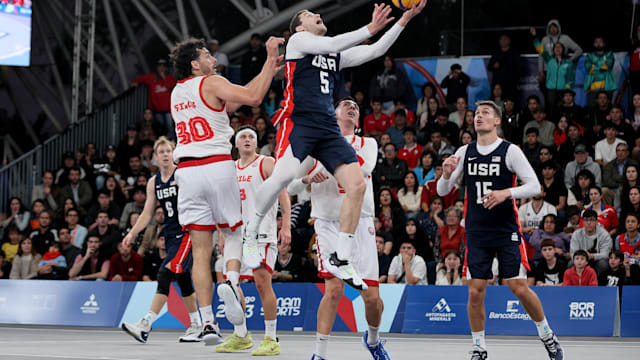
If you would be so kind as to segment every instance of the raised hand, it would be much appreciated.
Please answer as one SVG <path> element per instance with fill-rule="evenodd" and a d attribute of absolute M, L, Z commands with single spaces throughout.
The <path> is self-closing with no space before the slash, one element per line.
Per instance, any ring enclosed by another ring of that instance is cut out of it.
<path fill-rule="evenodd" d="M 279 54 L 279 49 L 280 45 L 284 44 L 284 38 L 280 37 L 272 37 L 267 40 L 266 44 L 266 48 L 268 57 L 268 61 L 270 61 L 274 64 L 276 72 L 280 70 L 282 67 L 284 56 Z"/>
<path fill-rule="evenodd" d="M 454 155 L 449 157 L 443 162 L 443 174 L 442 176 L 447 180 L 449 179 L 457 167 L 460 159 L 460 157 Z"/>
<path fill-rule="evenodd" d="M 388 17 L 393 9 L 387 4 L 374 4 L 374 10 L 372 16 L 372 20 L 367 27 L 372 36 L 374 35 L 385 27 L 387 24 L 395 19 L 395 17 Z"/>
<path fill-rule="evenodd" d="M 423 10 L 426 5 L 427 1 L 428 0 L 423 0 L 415 6 L 404 12 L 401 18 L 398 23 L 402 26 L 406 26 L 406 25 L 409 21 Z"/>

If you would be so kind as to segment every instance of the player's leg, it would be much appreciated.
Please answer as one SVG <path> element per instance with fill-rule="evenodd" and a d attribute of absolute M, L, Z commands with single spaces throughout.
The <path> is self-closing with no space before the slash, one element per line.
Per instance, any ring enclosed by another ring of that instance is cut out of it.
<path fill-rule="evenodd" d="M 191 275 L 190 272 L 182 272 L 175 275 L 177 281 L 180 288 L 183 301 L 190 317 L 190 326 L 182 337 L 178 338 L 180 342 L 198 342 L 202 341 L 202 324 L 197 307 L 196 296 L 193 288 Z"/>
<path fill-rule="evenodd" d="M 344 293 L 344 282 L 337 278 L 332 277 L 328 278 L 325 278 L 325 292 L 318 308 L 317 315 L 317 328 L 315 352 L 311 360 L 319 360 L 327 358 L 327 353 L 329 338 L 335 319 L 338 305 L 342 298 Z"/>
<path fill-rule="evenodd" d="M 485 340 L 485 307 L 484 300 L 486 292 L 487 281 L 494 277 L 491 268 L 495 252 L 495 248 L 479 247 L 474 244 L 481 239 L 467 239 L 467 245 L 466 263 L 467 277 L 470 280 L 468 286 L 469 292 L 467 309 L 470 327 L 472 334 L 473 346 L 471 360 L 483 360 L 488 358 L 487 350 Z"/>
<path fill-rule="evenodd" d="M 260 356 L 267 355 L 278 355 L 280 352 L 280 345 L 277 340 L 276 332 L 277 324 L 277 302 L 275 293 L 272 286 L 272 272 L 268 270 L 265 265 L 255 270 L 253 274 L 256 288 L 260 296 L 264 313 L 265 335 L 262 342 L 258 348 L 252 352 L 252 355 Z"/>

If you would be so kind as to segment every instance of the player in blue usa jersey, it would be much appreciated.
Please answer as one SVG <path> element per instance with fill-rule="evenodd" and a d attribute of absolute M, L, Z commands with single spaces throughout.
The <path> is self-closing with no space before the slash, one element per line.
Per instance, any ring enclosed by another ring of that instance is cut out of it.
<path fill-rule="evenodd" d="M 393 43 L 410 20 L 423 10 L 426 4 L 424 0 L 413 8 L 404 12 L 402 16 L 375 44 L 355 46 L 381 30 L 395 18 L 389 17 L 391 9 L 388 5 L 375 5 L 371 23 L 355 31 L 332 37 L 324 36 L 327 30 L 320 15 L 304 10 L 298 12 L 292 19 L 290 26 L 291 36 L 286 47 L 285 60 L 285 77 L 286 83 L 282 108 L 272 119 L 274 125 L 279 126 L 276 153 L 276 164 L 273 174 L 257 191 L 264 196 L 256 199 L 255 212 L 249 219 L 244 232 L 243 259 L 249 267 L 258 267 L 261 259 L 257 244 L 257 231 L 264 215 L 276 199 L 280 191 L 294 179 L 304 176 L 313 163 L 305 160 L 308 156 L 315 158 L 336 178 L 346 193 L 340 213 L 340 230 L 337 251 L 331 254 L 329 272 L 357 289 L 364 290 L 368 288 L 350 262 L 350 253 L 366 187 L 355 152 L 342 136 L 336 120 L 333 96 L 339 73 L 343 69 L 359 65 L 383 55 Z"/>
<path fill-rule="evenodd" d="M 488 359 L 484 335 L 485 310 L 484 303 L 487 281 L 493 277 L 491 269 L 493 259 L 497 256 L 501 275 L 536 325 L 539 334 L 551 360 L 562 360 L 564 352 L 547 321 L 539 298 L 527 285 L 526 271 L 529 267 L 519 224 L 515 199 L 523 199 L 537 195 L 540 191 L 540 185 L 534 171 L 521 150 L 515 145 L 498 138 L 497 129 L 500 125 L 502 116 L 500 107 L 491 101 L 480 101 L 475 114 L 474 125 L 479 139 L 458 149 L 455 155 L 447 158 L 443 164 L 443 174 L 437 184 L 437 191 L 442 197 L 448 193 L 460 176 L 464 175 L 466 185 L 465 214 L 466 249 L 464 270 L 469 281 L 468 313 L 473 342 L 472 360 Z M 517 187 L 517 179 L 522 181 L 523 185 Z"/>
<path fill-rule="evenodd" d="M 138 234 L 147 226 L 157 205 L 162 207 L 165 217 L 162 229 L 165 238 L 166 256 L 160 266 L 157 276 L 158 285 L 149 312 L 135 324 L 122 323 L 122 329 L 142 343 L 146 343 L 152 325 L 168 299 L 171 283 L 174 278 L 178 282 L 185 305 L 189 313 L 191 324 L 184 336 L 180 337 L 180 342 L 199 342 L 204 339 L 206 343 L 218 343 L 222 341 L 217 324 L 211 329 L 202 329 L 201 319 L 196 304 L 196 297 L 192 283 L 191 274 L 192 257 L 190 236 L 183 231 L 178 221 L 177 205 L 178 189 L 174 177 L 176 166 L 173 162 L 173 151 L 175 144 L 162 135 L 154 144 L 154 156 L 158 163 L 160 170 L 150 178 L 147 184 L 147 199 L 142 212 L 135 225 L 123 240 L 125 245 L 131 245 Z"/>

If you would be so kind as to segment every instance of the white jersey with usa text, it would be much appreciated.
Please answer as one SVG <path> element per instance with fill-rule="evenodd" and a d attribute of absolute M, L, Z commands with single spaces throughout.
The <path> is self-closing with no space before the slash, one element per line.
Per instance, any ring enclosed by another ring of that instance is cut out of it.
<path fill-rule="evenodd" d="M 248 222 L 250 216 L 255 213 L 255 202 L 258 195 L 258 188 L 266 179 L 263 174 L 263 162 L 266 156 L 262 155 L 258 155 L 253 161 L 244 167 L 240 167 L 240 161 L 236 160 L 236 169 L 240 191 L 240 196 L 242 204 L 242 215 L 244 225 Z M 277 200 L 267 212 L 259 228 L 258 234 L 260 243 L 270 242 L 277 243 L 277 232 L 276 219 L 278 208 Z"/>
<path fill-rule="evenodd" d="M 173 158 L 176 163 L 182 158 L 190 157 L 201 158 L 216 155 L 229 155 L 231 151 L 230 139 L 235 131 L 230 127 L 228 116 L 224 108 L 216 109 L 206 103 L 202 95 L 201 88 L 206 76 L 199 76 L 178 81 L 171 94 L 171 114 L 176 126 L 177 141 L 176 148 L 173 153 Z"/>
<path fill-rule="evenodd" d="M 321 183 L 313 183 L 311 193 L 311 202 L 312 204 L 311 217 L 331 221 L 335 221 L 339 220 L 341 206 L 346 193 L 344 189 L 338 184 L 336 179 L 326 171 L 318 161 L 310 173 L 322 171 L 330 178 Z M 375 213 L 373 187 L 371 173 L 376 164 L 378 153 L 377 142 L 372 138 L 361 137 L 353 135 L 350 135 L 345 137 L 355 150 L 367 185 L 363 201 L 360 217 L 373 217 Z"/>

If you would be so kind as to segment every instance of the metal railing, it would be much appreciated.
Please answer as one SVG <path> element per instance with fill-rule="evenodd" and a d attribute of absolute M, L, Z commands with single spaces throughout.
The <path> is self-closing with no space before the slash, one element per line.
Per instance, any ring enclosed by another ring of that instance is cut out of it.
<path fill-rule="evenodd" d="M 6 212 L 8 208 L 8 198 L 15 196 L 20 197 L 26 206 L 30 206 L 31 200 L 31 193 L 33 186 L 40 183 L 42 175 L 45 170 L 54 171 L 61 166 L 62 155 L 66 152 L 75 151 L 89 142 L 95 143 L 98 153 L 102 154 L 109 144 L 117 145 L 121 139 L 126 133 L 128 124 L 137 123 L 142 117 L 144 109 L 147 108 L 147 89 L 144 85 L 127 91 L 92 113 L 86 116 L 77 123 L 70 125 L 61 133 L 54 136 L 0 169 L 0 212 Z"/>

